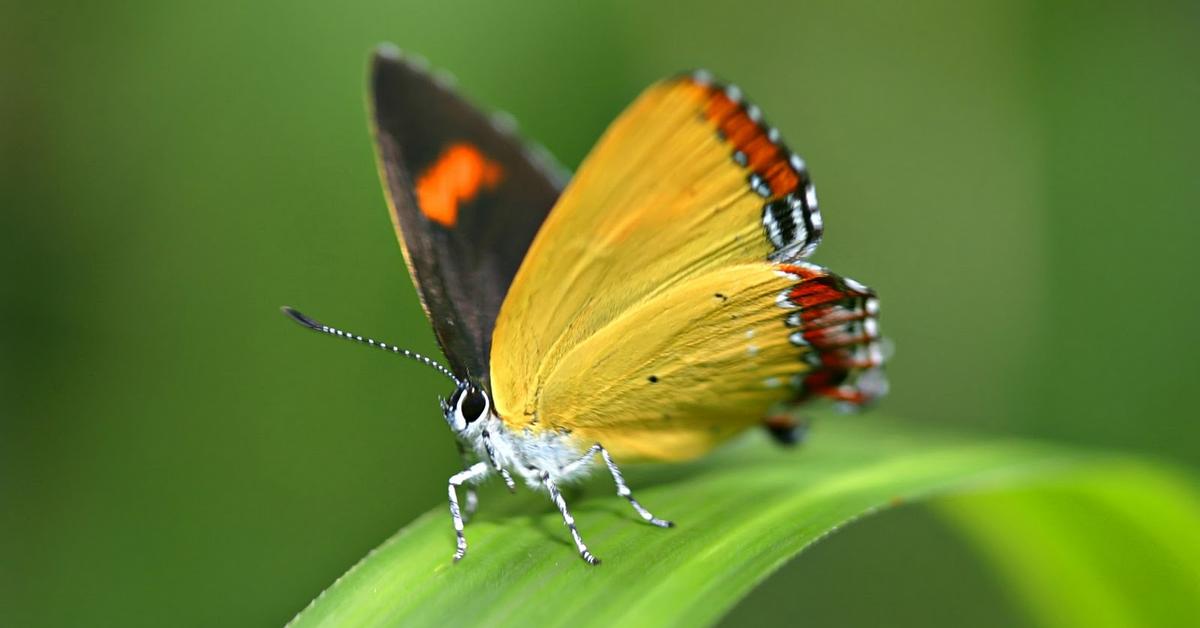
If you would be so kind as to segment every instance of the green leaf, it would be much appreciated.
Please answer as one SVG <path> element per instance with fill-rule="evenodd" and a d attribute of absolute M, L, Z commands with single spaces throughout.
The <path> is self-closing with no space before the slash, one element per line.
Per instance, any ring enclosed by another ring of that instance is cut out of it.
<path fill-rule="evenodd" d="M 1122 567 L 1091 556 L 1104 550 L 1100 531 L 1092 541 L 1081 541 L 1071 517 L 1055 517 L 1053 526 L 1039 526 L 1045 511 L 1058 508 L 1057 492 L 1091 496 L 1128 521 L 1104 532 L 1141 533 L 1141 542 L 1157 549 L 1156 559 L 1174 566 L 1163 575 L 1163 595 L 1174 601 L 1167 613 L 1182 612 L 1198 604 L 1185 594 L 1199 582 L 1195 547 L 1200 521 L 1193 485 L 1124 459 L 1019 441 L 911 433 L 894 425 L 840 417 L 821 423 L 806 447 L 785 451 L 755 434 L 697 463 L 631 468 L 625 474 L 640 501 L 658 515 L 675 520 L 677 528 L 664 530 L 644 524 L 612 490 L 611 481 L 601 472 L 577 494 L 566 494 L 583 537 L 604 563 L 592 568 L 579 559 L 558 514 L 543 496 L 524 491 L 516 497 L 494 490 L 481 495 L 479 516 L 466 527 L 470 548 L 463 562 L 452 563 L 453 533 L 445 506 L 424 514 L 379 547 L 310 604 L 294 621 L 294 626 L 379 625 L 536 625 L 540 626 L 701 625 L 716 621 L 753 587 L 809 545 L 859 517 L 907 501 L 951 495 L 942 510 L 1016 579 L 1044 562 L 1060 560 L 1078 577 L 1070 589 L 1082 608 L 1062 607 L 1036 585 L 1017 587 L 1041 619 L 1067 626 L 1096 615 L 1087 601 L 1122 580 L 1107 573 Z M 1143 601 L 1128 594 L 1111 603 L 1121 618 L 1150 617 L 1137 608 Z M 1170 544 L 1189 544 L 1188 562 L 1170 562 Z M 1101 583 L 1076 574 L 1099 569 Z"/>
<path fill-rule="evenodd" d="M 1023 600 L 1031 615 L 1052 626 L 1086 626 L 1093 628 L 1128 626 L 1169 626 L 1195 624 L 1200 618 L 1200 496 L 1195 483 L 1179 472 L 1134 461 L 1109 460 L 1104 465 L 1089 465 L 1044 478 L 1020 490 L 964 495 L 938 500 L 934 507 L 964 532 L 992 562 L 1018 598 Z"/>

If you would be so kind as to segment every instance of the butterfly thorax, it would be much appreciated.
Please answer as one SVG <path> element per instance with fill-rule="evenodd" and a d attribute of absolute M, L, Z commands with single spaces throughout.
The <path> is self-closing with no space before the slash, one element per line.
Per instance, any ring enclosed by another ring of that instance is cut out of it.
<path fill-rule="evenodd" d="M 443 406 L 445 419 L 458 439 L 481 461 L 488 461 L 493 471 L 504 469 L 523 478 L 530 487 L 536 489 L 543 489 L 545 473 L 558 484 L 579 479 L 588 475 L 593 465 L 591 458 L 580 460 L 591 443 L 582 443 L 568 433 L 550 430 L 515 429 L 508 426 L 502 418 L 496 414 L 489 393 L 480 386 L 464 382 Z"/>

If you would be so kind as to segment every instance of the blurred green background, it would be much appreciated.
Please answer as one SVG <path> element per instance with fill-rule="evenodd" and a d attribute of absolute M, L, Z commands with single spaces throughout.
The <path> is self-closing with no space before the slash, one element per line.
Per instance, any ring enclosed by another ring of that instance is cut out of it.
<path fill-rule="evenodd" d="M 607 124 L 647 83 L 680 69 L 703 66 L 740 84 L 808 161 L 818 186 L 828 234 L 817 259 L 880 290 L 886 331 L 898 346 L 885 413 L 900 421 L 1041 437 L 1141 452 L 1187 465 L 1200 464 L 1200 424 L 1191 405 L 1200 293 L 1195 289 L 1200 91 L 1200 9 L 1195 2 L 804 2 L 599 3 L 379 2 L 6 2 L 0 8 L 0 273 L 0 623 L 7 625 L 279 625 L 375 545 L 420 512 L 441 505 L 458 457 L 435 404 L 445 382 L 427 369 L 303 333 L 276 312 L 286 302 L 347 328 L 436 353 L 393 235 L 377 179 L 363 106 L 364 63 L 373 44 L 390 40 L 453 72 L 474 100 L 514 113 L 524 130 L 573 168 Z M 771 580 L 729 617 L 729 624 L 803 619 L 813 625 L 1012 625 L 1025 619 L 962 541 L 926 510 L 907 509 L 849 528 Z"/>

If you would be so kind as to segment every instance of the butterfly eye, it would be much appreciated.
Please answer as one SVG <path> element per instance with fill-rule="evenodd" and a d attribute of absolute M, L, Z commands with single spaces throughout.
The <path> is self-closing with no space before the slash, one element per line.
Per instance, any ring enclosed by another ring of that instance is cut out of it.
<path fill-rule="evenodd" d="M 490 410 L 490 402 L 486 393 L 480 389 L 473 386 L 469 386 L 456 392 L 451 401 L 454 411 L 453 421 L 455 428 L 461 430 L 466 428 L 469 424 L 486 416 Z"/>

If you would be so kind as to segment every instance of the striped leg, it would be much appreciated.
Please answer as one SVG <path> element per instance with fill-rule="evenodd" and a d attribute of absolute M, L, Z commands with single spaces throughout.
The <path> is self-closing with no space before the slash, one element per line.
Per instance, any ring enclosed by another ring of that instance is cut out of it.
<path fill-rule="evenodd" d="M 564 500 L 558 488 L 547 473 L 542 471 L 542 481 L 549 493 L 551 498 L 559 510 L 567 527 L 568 527 L 581 558 L 591 565 L 598 565 L 601 561 L 589 552 L 576 527 L 573 517 L 570 513 Z"/>
<path fill-rule="evenodd" d="M 500 466 L 497 460 L 494 448 L 491 441 L 489 432 L 485 429 L 482 433 L 482 439 L 489 461 L 501 476 L 507 487 L 510 492 L 515 492 L 515 483 L 509 472 Z"/>
<path fill-rule="evenodd" d="M 605 448 L 597 442 L 581 458 L 564 468 L 564 474 L 577 466 L 585 463 L 593 456 L 599 453 L 610 471 L 617 489 L 617 494 L 626 499 L 637 513 L 647 522 L 659 527 L 666 528 L 673 527 L 673 522 L 657 518 L 640 504 L 633 496 L 619 469 Z"/>
<path fill-rule="evenodd" d="M 452 476 L 449 480 L 448 493 L 450 505 L 450 510 L 456 534 L 456 550 L 454 556 L 455 561 L 461 560 L 465 556 L 467 545 L 463 531 L 464 523 L 460 511 L 456 488 L 466 483 L 484 476 L 488 471 L 488 463 L 480 462 Z M 471 507 L 473 490 L 468 496 L 468 506 Z"/>
<path fill-rule="evenodd" d="M 477 510 L 478 502 L 477 492 L 474 487 L 469 486 L 466 490 L 465 499 L 462 510 L 462 517 L 465 525 L 473 516 Z"/>
<path fill-rule="evenodd" d="M 478 503 L 477 492 L 473 486 L 466 486 L 465 503 L 461 511 L 461 515 L 464 523 L 468 523 L 476 511 Z M 473 458 L 468 450 L 460 441 L 455 441 L 461 458 L 465 467 L 468 468 L 473 464 Z"/>

